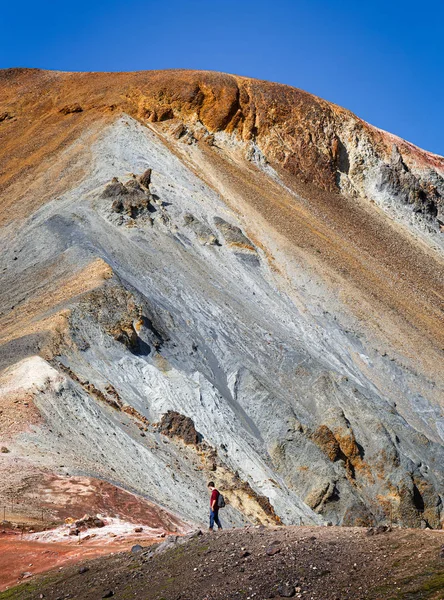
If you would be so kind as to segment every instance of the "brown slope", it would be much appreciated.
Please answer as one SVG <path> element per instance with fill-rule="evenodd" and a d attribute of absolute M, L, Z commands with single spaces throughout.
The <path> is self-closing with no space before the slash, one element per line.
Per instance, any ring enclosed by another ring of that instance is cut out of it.
<path fill-rule="evenodd" d="M 73 187 L 88 167 L 88 147 L 106 124 L 124 112 L 155 128 L 174 117 L 191 123 L 198 118 L 209 131 L 235 132 L 241 140 L 255 139 L 281 175 L 287 186 L 299 193 L 300 201 L 243 161 L 234 164 L 216 149 L 201 145 L 207 158 L 197 169 L 209 169 L 207 176 L 215 187 L 242 211 L 247 204 L 253 210 L 251 224 L 259 214 L 289 246 L 310 255 L 313 264 L 323 265 L 336 275 L 335 283 L 345 301 L 359 308 L 355 293 L 349 295 L 348 285 L 360 291 L 362 300 L 375 307 L 385 308 L 414 327 L 415 341 L 404 349 L 412 358 L 419 348 L 429 349 L 431 340 L 439 353 L 443 348 L 444 268 L 441 260 L 424 246 L 413 242 L 410 236 L 392 224 L 374 208 L 337 192 L 337 159 L 338 135 L 346 125 L 356 135 L 364 132 L 372 142 L 374 151 L 388 157 L 394 140 L 402 150 L 404 160 L 420 167 L 444 171 L 444 160 L 370 126 L 347 111 L 300 90 L 277 84 L 213 72 L 176 70 L 127 73 L 65 73 L 23 69 L 0 71 L 0 113 L 10 115 L 0 123 L 0 222 L 6 223 L 32 213 L 39 205 Z M 392 324 L 390 335 L 396 339 L 401 322 Z M 366 320 L 366 309 L 361 308 L 360 318 Z"/>
<path fill-rule="evenodd" d="M 368 125 L 348 111 L 300 90 L 283 85 L 220 73 L 178 70 L 125 73 L 68 73 L 23 69 L 9 69 L 0 72 L 0 165 L 1 223 L 28 214 L 49 196 L 34 189 L 33 183 L 43 175 L 56 156 L 95 124 L 95 131 L 100 130 L 110 118 L 124 112 L 144 121 L 161 121 L 175 116 L 187 121 L 200 120 L 209 131 L 235 131 L 244 140 L 256 139 L 270 161 L 279 165 L 303 182 L 309 182 L 324 190 L 336 190 L 341 127 L 351 126 L 351 136 L 365 135 L 370 138 L 376 152 L 388 157 L 393 141 L 397 141 L 405 159 L 425 168 L 435 168 L 444 173 L 444 159 L 426 152 Z M 62 171 L 52 175 L 52 196 L 61 193 L 81 176 L 78 169 L 67 178 Z"/>

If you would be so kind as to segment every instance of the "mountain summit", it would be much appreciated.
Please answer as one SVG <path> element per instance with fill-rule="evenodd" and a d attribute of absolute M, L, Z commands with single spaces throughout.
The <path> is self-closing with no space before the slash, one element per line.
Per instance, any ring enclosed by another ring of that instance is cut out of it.
<path fill-rule="evenodd" d="M 208 479 L 215 480 L 228 502 L 223 514 L 226 526 L 256 523 L 370 525 L 392 522 L 408 526 L 441 528 L 444 521 L 444 362 L 444 159 L 369 125 L 348 111 L 302 91 L 283 85 L 206 71 L 163 71 L 124 73 L 70 73 L 11 68 L 0 72 L 0 193 L 1 201 L 0 384 L 0 502 L 19 497 L 24 511 L 46 509 L 55 518 L 83 515 L 86 503 L 117 514 L 123 510 L 112 494 L 126 490 L 134 514 L 135 501 L 153 527 L 179 528 L 206 520 Z"/>

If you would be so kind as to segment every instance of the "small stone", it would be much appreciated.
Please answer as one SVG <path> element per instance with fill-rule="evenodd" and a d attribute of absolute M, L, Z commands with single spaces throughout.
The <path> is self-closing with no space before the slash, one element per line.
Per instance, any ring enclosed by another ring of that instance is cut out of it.
<path fill-rule="evenodd" d="M 143 551 L 143 547 L 139 544 L 136 544 L 131 548 L 131 552 L 134 554 L 136 554 Z"/>
<path fill-rule="evenodd" d="M 79 574 L 83 574 L 89 571 L 89 567 L 83 566 L 79 568 Z"/>
<path fill-rule="evenodd" d="M 296 591 L 294 586 L 287 583 L 286 584 L 280 585 L 278 588 L 278 592 L 280 596 L 285 598 L 292 597 L 296 594 Z"/>
<path fill-rule="evenodd" d="M 9 453 L 10 451 L 7 447 L 3 446 L 2 446 L 0 450 L 1 453 Z"/>
<path fill-rule="evenodd" d="M 275 545 L 271 545 L 273 546 L 269 546 L 266 550 L 266 554 L 269 556 L 273 556 L 276 554 L 280 553 L 281 550 L 279 546 Z"/>
<path fill-rule="evenodd" d="M 176 127 L 172 127 L 171 134 L 175 139 L 179 139 L 185 134 L 187 130 L 183 123 L 179 123 Z"/>
<path fill-rule="evenodd" d="M 74 113 L 78 113 L 83 111 L 83 108 L 77 103 L 70 105 L 66 105 L 58 111 L 64 115 L 66 115 Z"/>
<path fill-rule="evenodd" d="M 109 598 L 113 596 L 114 596 L 114 591 L 110 590 L 107 591 L 103 593 L 102 598 Z"/>
<path fill-rule="evenodd" d="M 143 527 L 136 527 L 134 530 L 135 533 L 139 533 L 143 532 Z"/>
<path fill-rule="evenodd" d="M 184 223 L 185 225 L 189 225 L 193 223 L 195 221 L 195 217 L 190 213 L 186 213 L 184 216 Z"/>
<path fill-rule="evenodd" d="M 1 122 L 12 119 L 15 116 L 12 114 L 7 112 L 4 112 L 0 113 L 0 122 Z"/>

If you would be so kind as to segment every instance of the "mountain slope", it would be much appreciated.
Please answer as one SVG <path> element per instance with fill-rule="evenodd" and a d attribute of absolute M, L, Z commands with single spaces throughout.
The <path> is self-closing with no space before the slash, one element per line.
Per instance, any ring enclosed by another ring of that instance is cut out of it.
<path fill-rule="evenodd" d="M 206 480 L 214 477 L 231 503 L 224 514 L 227 523 L 256 522 L 370 524 L 391 519 L 407 525 L 442 527 L 444 421 L 442 416 L 444 275 L 442 233 L 444 185 L 444 160 L 367 124 L 345 110 L 293 88 L 219 73 L 176 71 L 111 74 L 54 73 L 35 70 L 10 70 L 0 73 L 1 207 L 1 287 L 2 443 L 11 451 L 2 455 L 3 498 L 45 472 L 63 479 L 78 476 L 100 478 L 150 499 L 189 520 L 201 522 L 206 514 Z"/>

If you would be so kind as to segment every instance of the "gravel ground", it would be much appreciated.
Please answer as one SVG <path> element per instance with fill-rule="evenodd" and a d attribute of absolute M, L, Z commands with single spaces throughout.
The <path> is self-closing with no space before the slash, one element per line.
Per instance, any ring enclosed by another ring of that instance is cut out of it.
<path fill-rule="evenodd" d="M 113 597 L 117 599 L 140 598 L 147 600 L 175 600 L 258 599 L 290 597 L 321 600 L 444 599 L 444 574 L 443 533 L 434 531 L 406 530 L 379 532 L 362 528 L 309 527 L 255 528 L 251 527 L 197 535 L 183 544 L 171 542 L 165 552 L 153 551 L 153 546 L 136 553 L 127 552 L 100 558 L 45 575 L 1 594 L 0 599 L 24 599 L 44 598 L 48 600 L 75 598 L 86 600 Z"/>

